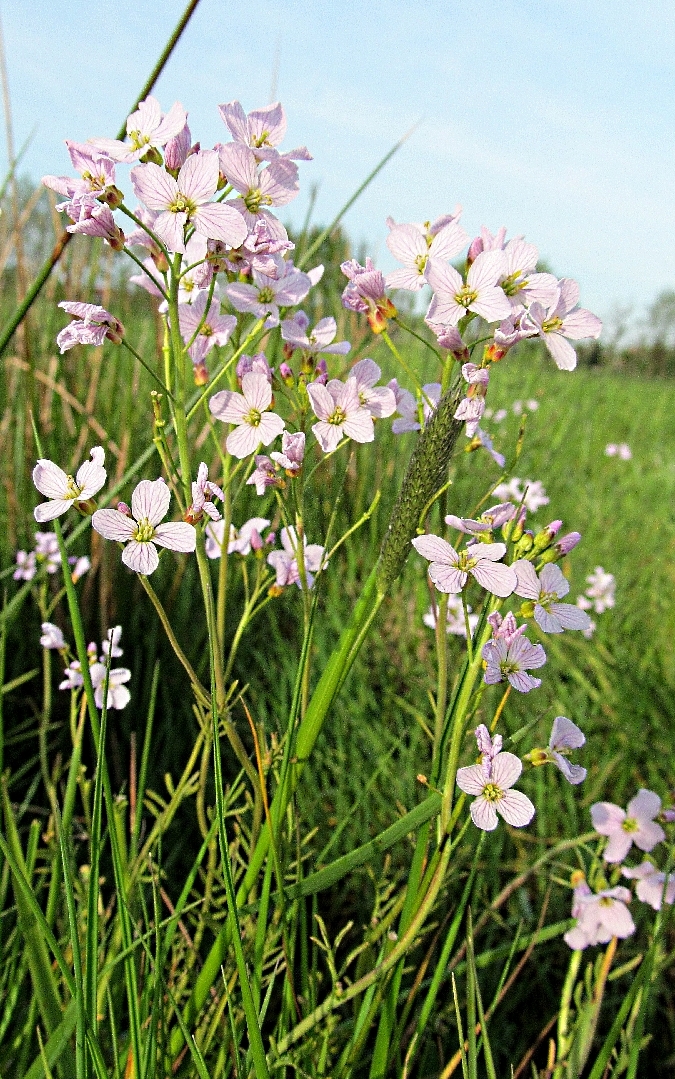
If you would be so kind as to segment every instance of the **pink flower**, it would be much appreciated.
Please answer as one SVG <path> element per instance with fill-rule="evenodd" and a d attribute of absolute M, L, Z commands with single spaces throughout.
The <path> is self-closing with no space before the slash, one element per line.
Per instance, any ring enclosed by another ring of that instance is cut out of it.
<path fill-rule="evenodd" d="M 66 142 L 73 166 L 82 176 L 79 180 L 69 177 L 44 176 L 41 181 L 45 186 L 72 199 L 88 194 L 105 199 L 107 192 L 115 191 L 115 164 L 111 157 L 93 149 L 89 146 L 66 140 Z"/>
<path fill-rule="evenodd" d="M 563 936 L 566 942 L 572 950 L 582 950 L 588 946 L 600 943 L 607 943 L 614 937 L 622 939 L 627 937 L 635 931 L 635 925 L 626 905 L 631 899 L 631 893 L 627 888 L 620 886 L 593 894 L 585 883 L 583 887 L 575 889 L 572 913 L 577 919 L 577 924 Z"/>
<path fill-rule="evenodd" d="M 126 241 L 125 235 L 116 223 L 109 207 L 90 195 L 84 195 L 58 207 L 66 210 L 74 223 L 66 227 L 66 231 L 72 233 L 100 237 L 116 251 L 122 250 Z"/>
<path fill-rule="evenodd" d="M 494 506 L 487 510 L 477 519 L 466 519 L 451 515 L 445 515 L 445 523 L 454 528 L 466 534 L 485 536 L 499 528 L 508 521 L 512 519 L 515 513 L 515 508 L 511 502 L 505 502 Z"/>
<path fill-rule="evenodd" d="M 531 562 L 521 559 L 512 564 L 517 577 L 517 584 L 514 590 L 516 594 L 528 600 L 529 604 L 523 604 L 523 616 L 528 618 L 532 614 L 542 630 L 547 633 L 561 633 L 565 630 L 575 629 L 584 630 L 588 628 L 590 621 L 589 616 L 574 604 L 556 602 L 568 593 L 570 586 L 559 567 L 553 564 L 546 564 L 538 577 Z"/>
<path fill-rule="evenodd" d="M 416 537 L 411 541 L 417 552 L 430 561 L 429 577 L 440 592 L 456 594 L 462 591 L 470 575 L 474 577 L 483 588 L 495 595 L 505 598 L 513 592 L 517 584 L 516 575 L 512 567 L 498 563 L 507 551 L 504 543 L 474 543 L 459 554 L 446 540 L 432 534 Z"/>
<path fill-rule="evenodd" d="M 543 339 L 560 370 L 573 370 L 576 365 L 576 353 L 567 339 L 576 340 L 599 337 L 602 329 L 602 321 L 589 311 L 578 307 L 579 285 L 571 279 L 560 279 L 559 284 L 559 296 L 547 308 L 539 302 L 532 303 L 528 312 L 528 318 L 536 329 L 536 333 Z"/>
<path fill-rule="evenodd" d="M 291 433 L 284 431 L 282 435 L 282 452 L 272 452 L 271 457 L 279 466 L 285 470 L 287 475 L 294 476 L 301 470 L 305 451 L 305 434 L 301 432 Z"/>
<path fill-rule="evenodd" d="M 523 764 L 518 757 L 508 752 L 497 752 L 489 762 L 458 769 L 456 781 L 461 790 L 470 795 L 476 796 L 470 807 L 471 817 L 476 826 L 485 831 L 492 831 L 498 826 L 498 813 L 509 824 L 515 827 L 523 827 L 529 824 L 535 813 L 535 807 L 526 795 L 511 789 L 521 774 Z"/>
<path fill-rule="evenodd" d="M 187 512 L 186 519 L 192 524 L 201 519 L 204 513 L 213 521 L 220 521 L 221 515 L 211 500 L 214 496 L 224 502 L 224 493 L 216 484 L 208 480 L 208 466 L 203 462 L 199 464 L 197 481 L 192 483 L 192 503 Z"/>
<path fill-rule="evenodd" d="M 433 262 L 427 267 L 426 278 L 435 293 L 426 316 L 427 322 L 455 326 L 470 311 L 490 322 L 506 319 L 512 310 L 510 302 L 498 284 L 506 265 L 503 253 L 498 251 L 480 253 L 469 269 L 466 282 L 452 266 Z"/>
<path fill-rule="evenodd" d="M 219 106 L 219 111 L 235 142 L 249 147 L 258 159 L 274 160 L 280 156 L 276 148 L 285 135 L 287 123 L 283 107 L 277 102 L 263 108 L 251 111 L 247 116 L 238 100 Z M 311 160 L 311 156 L 304 146 L 280 155 L 284 158 L 294 158 L 304 160 Z"/>
<path fill-rule="evenodd" d="M 595 830 L 609 839 L 603 854 L 605 861 L 614 863 L 623 861 L 634 842 L 641 851 L 650 852 L 657 843 L 665 839 L 665 832 L 654 820 L 661 808 L 661 800 L 655 793 L 645 789 L 640 789 L 637 795 L 628 803 L 627 811 L 611 803 L 603 802 L 591 805 L 591 816 Z"/>
<path fill-rule="evenodd" d="M 659 872 L 652 863 L 645 861 L 633 868 L 622 866 L 622 876 L 631 879 L 638 879 L 636 893 L 639 899 L 653 907 L 657 911 L 661 909 L 663 902 L 672 905 L 675 901 L 675 875 L 669 874 L 667 880 L 665 872 Z"/>
<path fill-rule="evenodd" d="M 271 256 L 275 265 L 275 276 L 268 276 L 253 270 L 253 284 L 241 283 L 237 282 L 227 285 L 225 291 L 230 302 L 237 311 L 254 313 L 259 319 L 268 316 L 265 324 L 266 328 L 273 328 L 279 324 L 279 307 L 295 306 L 306 297 L 312 285 L 310 275 L 296 269 L 291 262 L 285 262 L 278 256 Z"/>
<path fill-rule="evenodd" d="M 277 469 L 274 463 L 269 456 L 263 455 L 257 455 L 255 458 L 255 469 L 246 481 L 246 485 L 255 485 L 257 495 L 261 497 L 269 486 L 274 486 L 279 487 L 283 486 L 283 482 L 278 475 Z"/>
<path fill-rule="evenodd" d="M 496 631 L 493 640 L 487 642 L 482 650 L 482 656 L 487 665 L 484 674 L 484 681 L 488 684 L 498 684 L 506 679 L 513 688 L 522 693 L 526 693 L 541 685 L 541 680 L 526 673 L 527 670 L 542 667 L 546 662 L 546 655 L 541 644 L 534 645 L 521 634 L 527 628 L 525 624 L 507 636 Z"/>
<path fill-rule="evenodd" d="M 205 289 L 199 293 L 191 304 L 180 304 L 178 310 L 180 328 L 183 339 L 186 343 L 192 339 L 199 328 L 199 332 L 195 340 L 203 338 L 206 346 L 204 356 L 211 350 L 214 345 L 223 346 L 227 343 L 237 323 L 236 316 L 220 314 L 220 303 L 213 300 L 204 320 L 208 295 Z M 204 318 L 203 325 L 199 326 Z"/>
<path fill-rule="evenodd" d="M 242 354 L 237 364 L 236 371 L 237 378 L 240 386 L 243 378 L 244 374 L 252 372 L 263 374 L 272 385 L 273 377 L 273 368 L 270 367 L 264 352 L 260 352 L 253 355 Z"/>
<path fill-rule="evenodd" d="M 398 434 L 421 429 L 418 406 L 415 397 L 407 390 L 400 387 L 395 377 L 387 384 L 394 394 L 396 403 L 396 410 L 400 418 L 396 418 L 392 424 L 392 433 Z M 422 412 L 425 423 L 429 420 L 440 400 L 442 388 L 440 383 L 432 383 L 422 386 L 423 399 Z"/>
<path fill-rule="evenodd" d="M 580 783 L 585 779 L 587 771 L 583 766 L 570 764 L 566 759 L 570 750 L 581 748 L 585 743 L 585 737 L 582 731 L 570 720 L 563 716 L 557 716 L 554 720 L 549 741 L 548 748 L 552 761 L 570 783 L 576 785 Z"/>
<path fill-rule="evenodd" d="M 414 224 L 391 224 L 387 245 L 394 257 L 404 264 L 404 269 L 394 271 L 388 274 L 385 280 L 388 288 L 400 288 L 417 291 L 426 284 L 425 269 L 435 261 L 445 262 L 455 257 L 468 243 L 468 236 L 455 218 L 451 218 L 449 222 L 434 232 Z"/>
<path fill-rule="evenodd" d="M 356 363 L 349 372 L 351 378 L 355 378 L 357 391 L 361 405 L 366 408 L 372 417 L 383 418 L 391 416 L 396 410 L 396 399 L 394 393 L 390 387 L 377 387 L 376 383 L 382 375 L 379 367 L 372 359 L 364 358 Z"/>
<path fill-rule="evenodd" d="M 116 317 L 100 306 L 86 303 L 63 301 L 58 306 L 77 317 L 58 334 L 56 341 L 62 354 L 77 344 L 89 344 L 100 346 L 106 338 L 116 344 L 120 343 L 124 334 L 124 327 Z"/>
<path fill-rule="evenodd" d="M 262 220 L 266 223 L 269 235 L 276 239 L 288 240 L 284 226 L 268 211 L 268 207 L 286 205 L 296 197 L 299 191 L 297 166 L 290 160 L 277 156 L 269 165 L 259 171 L 256 155 L 251 149 L 235 141 L 219 147 L 220 170 L 234 189 L 240 193 L 241 197 L 226 203 L 230 209 L 236 209 L 242 216 L 248 233 L 253 231 L 258 221 Z"/>
<path fill-rule="evenodd" d="M 246 237 L 247 229 L 240 215 L 230 206 L 209 202 L 217 190 L 219 177 L 218 156 L 214 151 L 205 151 L 189 155 L 176 179 L 153 162 L 132 169 L 131 178 L 136 196 L 150 209 L 160 213 L 154 224 L 154 231 L 170 252 L 185 252 L 184 226 L 192 224 L 197 233 L 207 238 L 221 240 L 233 247 L 239 247 Z"/>
<path fill-rule="evenodd" d="M 272 402 L 272 390 L 265 375 L 258 373 L 247 373 L 242 378 L 242 394 L 232 391 L 220 391 L 209 400 L 209 408 L 213 415 L 224 422 L 236 424 L 236 428 L 228 436 L 226 444 L 227 451 L 237 458 L 244 458 L 255 452 L 260 444 L 267 445 L 273 441 L 285 427 L 285 421 L 275 413 L 267 412 Z"/>
<path fill-rule="evenodd" d="M 85 512 L 92 512 L 87 504 L 106 482 L 107 474 L 103 464 L 105 455 L 102 447 L 94 447 L 90 452 L 91 459 L 80 466 L 75 478 L 69 476 L 58 466 L 49 460 L 39 459 L 33 471 L 33 482 L 39 492 L 51 500 L 37 506 L 34 511 L 35 519 L 41 524 L 64 514 L 74 503 Z"/>
<path fill-rule="evenodd" d="M 383 274 L 374 267 L 372 260 L 368 257 L 364 268 L 355 260 L 350 260 L 341 264 L 341 271 L 348 277 L 349 282 L 342 294 L 342 304 L 346 309 L 367 314 L 369 325 L 374 333 L 381 333 L 386 327 L 388 318 L 396 316 L 396 308 L 385 294 L 385 280 Z"/>
<path fill-rule="evenodd" d="M 142 480 L 132 494 L 131 517 L 114 509 L 97 510 L 92 517 L 92 527 L 105 538 L 126 544 L 122 554 L 122 561 L 132 570 L 145 576 L 154 572 L 160 562 L 155 544 L 165 548 L 186 553 L 194 552 L 196 545 L 196 530 L 191 524 L 184 522 L 160 523 L 169 511 L 170 490 L 161 478 L 155 481 Z"/>
<path fill-rule="evenodd" d="M 49 622 L 43 622 L 41 625 L 42 633 L 39 644 L 46 649 L 65 650 L 67 647 L 63 634 L 59 627 Z"/>
<path fill-rule="evenodd" d="M 270 552 L 266 561 L 276 570 L 276 587 L 281 588 L 294 583 L 301 589 L 303 586 L 297 562 L 298 541 L 296 529 L 292 526 L 288 528 L 282 528 L 280 536 L 283 549 Z M 327 563 L 324 558 L 325 547 L 317 544 L 308 544 L 306 538 L 303 534 L 303 547 L 305 575 L 308 589 L 312 587 L 314 580 L 314 574 L 326 568 Z"/>
<path fill-rule="evenodd" d="M 314 382 L 307 385 L 307 390 L 313 410 L 319 421 L 311 428 L 325 453 L 334 451 L 344 435 L 360 443 L 374 441 L 374 430 L 372 417 L 368 409 L 361 404 L 356 378 L 350 377 L 345 384 L 335 379 L 329 381 L 326 386 Z"/>
<path fill-rule="evenodd" d="M 130 143 L 106 138 L 89 139 L 90 144 L 102 151 L 115 161 L 129 163 L 141 158 L 151 149 L 164 146 L 171 138 L 179 135 L 186 125 L 187 115 L 183 107 L 179 102 L 175 102 L 167 114 L 162 114 L 159 102 L 152 96 L 148 96 L 128 118 L 126 126 Z"/>
<path fill-rule="evenodd" d="M 284 341 L 297 348 L 313 355 L 322 353 L 344 355 L 350 350 L 350 344 L 346 341 L 332 343 L 337 333 L 337 325 L 334 317 L 327 317 L 319 320 L 312 331 L 308 334 L 309 319 L 304 311 L 299 311 L 291 318 L 281 321 L 281 335 Z"/>
<path fill-rule="evenodd" d="M 499 283 L 516 311 L 536 301 L 547 307 L 558 301 L 558 280 L 551 273 L 536 273 L 536 266 L 538 259 L 538 249 L 532 244 L 526 243 L 522 237 L 509 240 L 504 249 L 505 269 Z"/>
<path fill-rule="evenodd" d="M 247 521 L 238 529 L 231 523 L 227 548 L 227 554 L 237 553 L 243 556 L 247 556 L 253 548 L 258 549 L 262 546 L 261 532 L 271 524 L 268 519 L 254 517 Z M 224 543 L 224 534 L 225 523 L 222 519 L 212 524 L 208 523 L 205 531 L 206 539 L 206 553 L 209 558 L 214 559 L 221 557 Z"/>

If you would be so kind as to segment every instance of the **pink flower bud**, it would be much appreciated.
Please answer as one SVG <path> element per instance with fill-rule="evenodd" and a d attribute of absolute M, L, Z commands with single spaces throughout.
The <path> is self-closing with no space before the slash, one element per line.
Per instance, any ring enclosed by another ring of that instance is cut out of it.
<path fill-rule="evenodd" d="M 124 501 L 119 501 L 117 505 L 117 511 L 127 516 L 131 517 L 131 510 L 129 506 Z"/>
<path fill-rule="evenodd" d="M 581 538 L 580 532 L 570 532 L 564 536 L 556 543 L 555 548 L 560 556 L 564 556 L 570 552 L 579 542 Z"/>
<path fill-rule="evenodd" d="M 483 252 L 484 248 L 483 238 L 478 235 L 472 242 L 467 253 L 467 265 L 470 266 L 475 260 L 479 254 Z"/>

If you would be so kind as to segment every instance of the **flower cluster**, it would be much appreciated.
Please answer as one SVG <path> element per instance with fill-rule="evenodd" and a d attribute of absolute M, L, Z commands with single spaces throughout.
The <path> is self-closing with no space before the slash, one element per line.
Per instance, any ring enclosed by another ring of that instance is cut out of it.
<path fill-rule="evenodd" d="M 131 677 L 131 671 L 125 668 L 108 668 L 111 660 L 122 656 L 123 651 L 119 646 L 122 630 L 120 625 L 108 631 L 102 643 L 100 657 L 95 642 L 91 642 L 87 648 L 90 675 L 97 707 L 102 708 L 106 678 L 108 682 L 107 707 L 122 710 L 130 701 L 130 694 L 125 684 Z M 57 625 L 49 622 L 43 622 L 40 643 L 44 649 L 59 651 L 64 658 L 68 658 L 70 652 L 62 631 Z M 64 680 L 60 683 L 59 689 L 78 690 L 85 684 L 80 660 L 74 659 L 66 666 Z"/>

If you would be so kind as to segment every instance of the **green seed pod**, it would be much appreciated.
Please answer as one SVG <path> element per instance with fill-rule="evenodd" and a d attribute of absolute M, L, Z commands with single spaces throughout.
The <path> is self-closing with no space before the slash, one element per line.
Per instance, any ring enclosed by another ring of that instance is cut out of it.
<path fill-rule="evenodd" d="M 462 381 L 458 380 L 445 395 L 421 435 L 413 452 L 382 545 L 377 572 L 377 582 L 380 593 L 385 593 L 400 574 L 411 548 L 411 541 L 416 535 L 420 516 L 445 481 L 450 454 L 465 423 L 453 419 L 462 396 Z"/>

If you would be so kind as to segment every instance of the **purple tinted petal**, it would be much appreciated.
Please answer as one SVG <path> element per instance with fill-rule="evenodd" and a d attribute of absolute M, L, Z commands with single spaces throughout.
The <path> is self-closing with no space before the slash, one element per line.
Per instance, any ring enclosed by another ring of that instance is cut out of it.
<path fill-rule="evenodd" d="M 585 737 L 582 731 L 570 720 L 566 717 L 562 716 L 557 716 L 554 720 L 549 741 L 549 748 L 553 751 L 559 750 L 565 748 L 574 749 L 582 747 L 585 743 Z"/>
<path fill-rule="evenodd" d="M 429 566 L 428 573 L 430 578 L 438 590 L 444 593 L 451 594 L 457 594 L 462 591 L 468 576 L 466 572 L 460 571 L 446 563 L 435 562 L 431 562 Z"/>
<path fill-rule="evenodd" d="M 512 567 L 516 574 L 517 580 L 517 585 L 514 590 L 517 595 L 524 598 L 532 600 L 538 600 L 541 590 L 538 577 L 531 563 L 527 560 L 521 559 L 513 563 Z"/>
<path fill-rule="evenodd" d="M 215 192 L 218 184 L 219 169 L 218 154 L 214 151 L 205 151 L 190 155 L 180 170 L 176 183 L 179 191 L 197 205 L 201 205 L 209 200 Z"/>
<path fill-rule="evenodd" d="M 153 536 L 153 541 L 163 547 L 186 553 L 194 552 L 196 545 L 196 529 L 187 522 L 171 522 L 158 525 Z"/>
<path fill-rule="evenodd" d="M 250 408 L 246 400 L 240 393 L 233 391 L 218 391 L 209 401 L 209 408 L 213 415 L 224 422 L 240 424 Z"/>
<path fill-rule="evenodd" d="M 135 167 L 131 172 L 131 180 L 135 195 L 141 201 L 150 209 L 158 211 L 166 210 L 175 200 L 179 190 L 176 180 L 153 162 Z"/>
<path fill-rule="evenodd" d="M 471 816 L 474 823 L 477 827 L 484 831 L 492 831 L 497 827 L 498 819 L 494 804 L 483 797 L 480 796 L 471 803 L 470 810 Z"/>
<path fill-rule="evenodd" d="M 153 526 L 159 524 L 167 514 L 170 503 L 170 491 L 168 485 L 160 479 L 153 481 L 143 480 L 137 486 L 132 495 L 132 514 L 137 523 L 146 518 Z"/>
<path fill-rule="evenodd" d="M 555 593 L 558 599 L 562 598 L 570 591 L 570 585 L 561 570 L 560 567 L 554 564 L 547 564 L 542 570 L 540 577 L 541 590 L 548 593 Z"/>
<path fill-rule="evenodd" d="M 515 572 L 511 567 L 486 560 L 482 560 L 470 571 L 479 584 L 494 595 L 504 598 L 512 594 L 518 582 Z"/>
<path fill-rule="evenodd" d="M 136 528 L 135 522 L 125 515 L 114 509 L 102 509 L 95 512 L 92 517 L 92 525 L 95 530 L 106 539 L 122 542 L 126 542 L 131 539 Z"/>
<path fill-rule="evenodd" d="M 640 819 L 641 821 L 653 819 L 661 810 L 661 799 L 657 794 L 651 791 L 641 788 L 636 796 L 628 803 L 627 810 L 628 815 Z"/>
<path fill-rule="evenodd" d="M 519 791 L 509 790 L 496 804 L 497 811 L 507 823 L 514 827 L 523 827 L 530 823 L 535 813 L 535 807 L 528 797 Z"/>
<path fill-rule="evenodd" d="M 61 499 L 67 491 L 68 485 L 68 476 L 61 468 L 49 460 L 45 459 L 39 459 L 32 473 L 33 483 L 39 492 L 49 498 Z"/>
<path fill-rule="evenodd" d="M 200 207 L 193 215 L 192 219 L 197 232 L 211 239 L 221 240 L 233 248 L 239 248 L 247 236 L 247 227 L 242 215 L 232 206 L 214 203 Z"/>
<path fill-rule="evenodd" d="M 537 688 L 541 685 L 541 679 L 529 675 L 523 671 L 508 674 L 508 681 L 518 692 L 525 693 Z"/>
<path fill-rule="evenodd" d="M 588 614 L 575 605 L 552 603 L 550 609 L 550 615 L 558 620 L 563 629 L 572 630 L 585 630 L 590 628 L 591 624 L 591 620 Z"/>
<path fill-rule="evenodd" d="M 415 538 L 411 541 L 417 552 L 427 559 L 434 562 L 447 564 L 451 566 L 456 566 L 458 559 L 457 553 L 446 540 L 432 534 L 426 534 Z"/>
<path fill-rule="evenodd" d="M 544 340 L 547 348 L 551 354 L 557 366 L 561 370 L 566 370 L 570 371 L 575 369 L 577 361 L 576 353 L 574 349 L 564 337 L 560 333 L 552 332 L 548 332 L 544 334 Z"/>
<path fill-rule="evenodd" d="M 510 788 L 518 779 L 522 771 L 522 762 L 516 755 L 509 752 L 500 752 L 493 758 L 492 765 L 492 781 L 503 790 Z"/>
<path fill-rule="evenodd" d="M 152 542 L 138 542 L 133 540 L 127 544 L 122 553 L 122 560 L 129 568 L 138 573 L 147 576 L 155 570 L 159 563 L 159 559 L 156 548 Z"/>
<path fill-rule="evenodd" d="M 55 499 L 39 505 L 34 509 L 34 517 L 37 522 L 42 524 L 52 520 L 64 514 L 73 506 L 73 499 Z"/>

